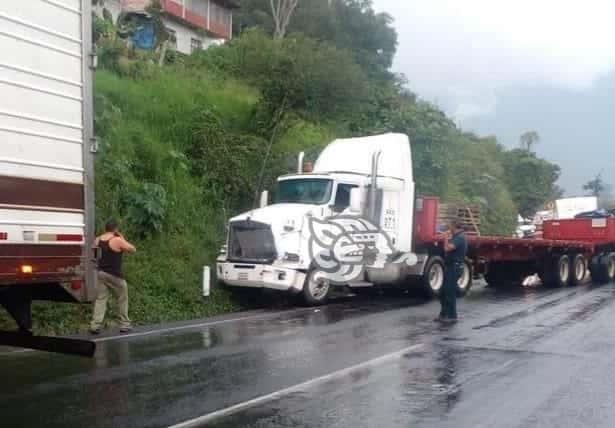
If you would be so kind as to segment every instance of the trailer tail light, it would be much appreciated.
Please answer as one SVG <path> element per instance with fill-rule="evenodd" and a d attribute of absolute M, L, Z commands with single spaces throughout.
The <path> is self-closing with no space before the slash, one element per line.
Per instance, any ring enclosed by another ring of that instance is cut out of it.
<path fill-rule="evenodd" d="M 8 240 L 8 233 L 6 232 L 0 232 L 0 240 Z"/>
<path fill-rule="evenodd" d="M 20 268 L 21 273 L 24 274 L 31 274 L 33 273 L 33 269 L 32 265 L 21 265 Z"/>
<path fill-rule="evenodd" d="M 76 291 L 82 289 L 83 285 L 83 281 L 79 280 L 75 280 L 71 281 L 71 289 Z"/>
<path fill-rule="evenodd" d="M 79 242 L 83 241 L 83 236 L 79 234 L 60 234 L 56 235 L 56 240 L 62 242 Z"/>

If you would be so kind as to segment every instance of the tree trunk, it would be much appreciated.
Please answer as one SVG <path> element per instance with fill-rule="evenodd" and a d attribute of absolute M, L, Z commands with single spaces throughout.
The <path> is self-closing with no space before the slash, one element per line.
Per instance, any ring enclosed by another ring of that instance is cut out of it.
<path fill-rule="evenodd" d="M 299 0 L 270 0 L 271 11 L 274 24 L 274 39 L 281 39 L 285 37 L 290 20 L 296 9 Z"/>
<path fill-rule="evenodd" d="M 164 60 L 165 62 L 166 55 L 168 48 L 169 40 L 165 40 L 162 45 L 161 47 L 160 58 L 159 56 L 158 66 L 161 67 L 164 65 Z"/>

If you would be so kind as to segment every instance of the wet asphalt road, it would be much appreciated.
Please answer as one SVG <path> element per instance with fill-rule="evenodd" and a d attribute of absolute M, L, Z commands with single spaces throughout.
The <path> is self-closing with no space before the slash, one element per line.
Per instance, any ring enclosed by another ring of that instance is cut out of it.
<path fill-rule="evenodd" d="M 412 297 L 390 297 L 346 300 L 318 310 L 308 309 L 241 314 L 239 320 L 224 319 L 200 322 L 197 326 L 179 325 L 170 330 L 137 332 L 129 337 L 100 341 L 95 360 L 34 352 L 0 354 L 0 427 L 164 427 L 199 418 L 193 422 L 209 427 L 512 427 L 615 427 L 615 285 L 587 286 L 565 289 L 494 289 L 478 287 L 459 304 L 463 322 L 444 328 L 431 321 L 438 312 L 438 302 L 424 302 Z"/>

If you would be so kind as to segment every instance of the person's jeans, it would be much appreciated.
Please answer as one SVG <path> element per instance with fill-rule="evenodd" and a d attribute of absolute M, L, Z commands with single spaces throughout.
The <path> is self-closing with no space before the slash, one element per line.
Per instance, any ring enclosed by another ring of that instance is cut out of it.
<path fill-rule="evenodd" d="M 123 279 L 107 273 L 99 271 L 97 285 L 97 298 L 94 304 L 93 316 L 90 326 L 92 330 L 96 330 L 100 329 L 103 323 L 110 294 L 112 293 L 117 297 L 119 309 L 120 323 L 120 328 L 130 328 L 131 322 L 128 316 L 128 297 L 127 282 Z"/>
<path fill-rule="evenodd" d="M 443 318 L 456 319 L 457 317 L 457 309 L 456 305 L 457 297 L 457 284 L 460 278 L 461 278 L 463 266 L 453 265 L 447 265 L 445 271 L 445 275 L 443 287 L 440 294 L 441 310 L 440 316 Z"/>

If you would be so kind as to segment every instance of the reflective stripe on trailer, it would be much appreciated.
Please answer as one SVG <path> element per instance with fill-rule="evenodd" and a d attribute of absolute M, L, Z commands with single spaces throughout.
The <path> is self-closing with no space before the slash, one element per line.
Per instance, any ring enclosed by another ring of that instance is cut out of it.
<path fill-rule="evenodd" d="M 83 235 L 79 234 L 51 234 L 46 233 L 38 235 L 38 241 L 41 242 L 83 242 Z"/>

